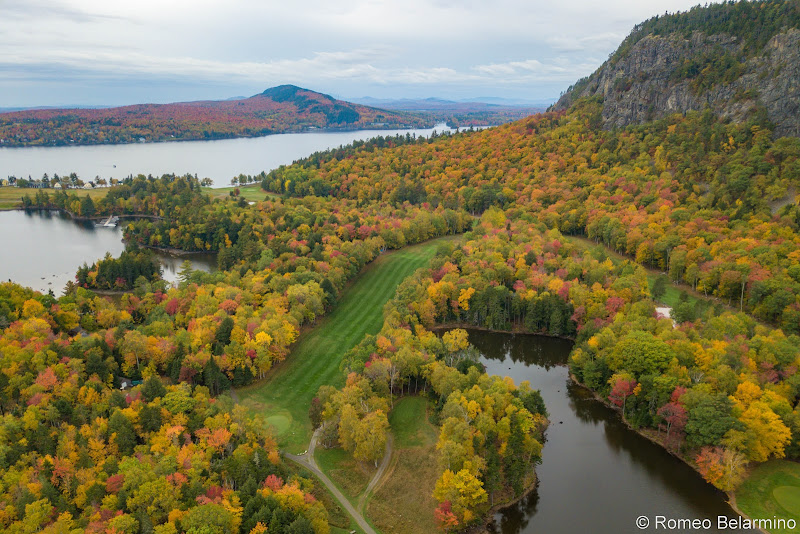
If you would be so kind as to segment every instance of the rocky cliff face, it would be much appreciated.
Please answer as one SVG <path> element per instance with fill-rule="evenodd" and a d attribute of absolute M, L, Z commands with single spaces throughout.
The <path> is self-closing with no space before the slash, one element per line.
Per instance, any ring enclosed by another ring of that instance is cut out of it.
<path fill-rule="evenodd" d="M 743 46 L 735 37 L 722 34 L 709 36 L 695 31 L 689 39 L 677 35 L 659 36 L 649 35 L 640 40 L 624 55 L 610 59 L 590 77 L 579 82 L 559 99 L 553 108 L 565 110 L 575 99 L 585 96 L 601 96 L 604 103 L 603 117 L 607 127 L 622 126 L 645 122 L 674 113 L 709 108 L 721 115 L 739 121 L 760 109 L 765 110 L 768 117 L 776 126 L 775 135 L 800 136 L 800 30 L 790 29 L 774 36 L 759 53 L 742 62 L 735 58 L 744 57 Z M 715 69 L 718 76 L 708 74 Z"/>

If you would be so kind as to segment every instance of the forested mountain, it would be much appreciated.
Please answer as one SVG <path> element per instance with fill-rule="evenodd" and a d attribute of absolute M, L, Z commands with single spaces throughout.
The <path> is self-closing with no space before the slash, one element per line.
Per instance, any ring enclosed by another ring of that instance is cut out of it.
<path fill-rule="evenodd" d="M 431 126 L 434 120 L 407 113 L 388 111 L 337 100 L 328 95 L 290 85 L 281 85 L 249 98 L 233 100 L 185 102 L 161 105 L 147 104 L 101 109 L 39 109 L 0 114 L 0 146 L 12 146 L 132 143 L 142 141 L 197 140 L 260 136 L 278 133 L 302 131 L 312 128 L 334 129 L 383 128 L 405 128 Z"/>
<path fill-rule="evenodd" d="M 604 102 L 603 119 L 607 127 L 637 124 L 663 117 L 671 113 L 710 108 L 722 116 L 741 121 L 755 115 L 763 115 L 772 122 L 778 135 L 800 135 L 800 0 L 755 0 L 698 6 L 686 12 L 654 17 L 636 26 L 616 52 L 592 75 L 579 81 L 561 97 L 553 109 L 564 110 L 582 96 L 601 96 Z"/>

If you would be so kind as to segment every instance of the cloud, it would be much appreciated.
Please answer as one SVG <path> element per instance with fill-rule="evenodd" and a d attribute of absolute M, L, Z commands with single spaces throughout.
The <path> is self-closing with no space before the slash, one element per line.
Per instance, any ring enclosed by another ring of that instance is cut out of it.
<path fill-rule="evenodd" d="M 389 46 L 343 51 L 318 52 L 304 58 L 254 62 L 228 62 L 185 57 L 157 56 L 117 49 L 89 52 L 79 48 L 52 51 L 16 49 L 15 53 L 0 57 L 0 70 L 21 79 L 27 72 L 39 80 L 49 76 L 60 80 L 65 76 L 122 79 L 138 76 L 147 77 L 209 81 L 251 82 L 257 84 L 277 84 L 285 81 L 308 82 L 331 80 L 360 80 L 383 85 L 396 83 L 429 85 L 466 82 L 484 85 L 501 83 L 516 84 L 532 81 L 571 81 L 591 66 L 584 63 L 574 64 L 564 58 L 551 62 L 543 62 L 537 59 L 477 65 L 462 69 L 445 66 L 419 67 L 398 67 L 390 63 L 398 52 Z"/>
<path fill-rule="evenodd" d="M 106 0 L 0 0 L 0 106 L 43 104 L 63 100 L 83 80 L 83 86 L 100 81 L 110 96 L 101 100 L 114 100 L 113 87 L 137 81 L 137 85 L 174 83 L 182 87 L 206 84 L 230 87 L 231 94 L 281 83 L 302 83 L 314 89 L 364 95 L 363 87 L 376 87 L 385 92 L 416 87 L 430 95 L 448 96 L 439 89 L 479 87 L 482 94 L 553 92 L 553 84 L 566 86 L 596 69 L 635 24 L 650 15 L 691 6 L 697 0 L 608 0 L 600 5 L 593 0 L 548 1 L 542 0 L 372 0 L 307 0 L 301 4 L 271 0 L 138 0 L 134 2 L 110 2 Z M 26 79 L 37 96 L 50 94 L 49 101 L 20 102 L 25 90 L 2 91 L 12 80 L 16 87 L 23 87 Z M 81 93 L 69 98 L 82 99 Z"/>
<path fill-rule="evenodd" d="M 503 80 L 507 83 L 525 83 L 533 81 L 547 82 L 558 81 L 574 81 L 597 67 L 597 63 L 593 61 L 575 62 L 562 58 L 556 58 L 552 61 L 544 62 L 534 59 L 474 66 L 473 70 L 483 76 Z"/>
<path fill-rule="evenodd" d="M 118 19 L 119 17 L 98 12 L 94 12 L 56 0 L 5 0 L 2 4 L 2 15 L 5 20 L 24 20 L 50 18 L 80 23 Z"/>

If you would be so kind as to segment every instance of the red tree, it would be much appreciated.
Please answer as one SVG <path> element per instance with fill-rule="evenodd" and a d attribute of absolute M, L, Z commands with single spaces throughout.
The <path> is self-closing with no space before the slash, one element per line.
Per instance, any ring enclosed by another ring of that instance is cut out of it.
<path fill-rule="evenodd" d="M 622 407 L 623 411 L 623 417 L 624 419 L 626 402 L 627 398 L 633 394 L 635 389 L 638 384 L 636 380 L 618 379 L 614 384 L 608 398 L 617 406 Z"/>

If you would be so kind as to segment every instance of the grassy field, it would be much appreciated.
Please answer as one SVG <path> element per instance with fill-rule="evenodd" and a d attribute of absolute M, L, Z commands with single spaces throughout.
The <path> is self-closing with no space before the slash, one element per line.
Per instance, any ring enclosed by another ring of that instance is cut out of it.
<path fill-rule="evenodd" d="M 14 187 L 0 187 L 0 210 L 8 210 L 16 208 L 21 204 L 20 199 L 26 193 L 33 197 L 36 193 L 36 189 L 21 189 Z M 280 198 L 279 195 L 265 192 L 260 188 L 260 183 L 251 185 L 239 187 L 241 197 L 248 201 L 261 201 L 268 197 Z M 234 189 L 233 187 L 217 188 L 211 188 L 203 187 L 202 191 L 209 194 L 213 198 L 230 198 L 229 193 Z M 101 187 L 101 189 L 85 190 L 69 190 L 75 193 L 80 197 L 84 197 L 87 193 L 94 200 L 104 197 L 110 189 Z M 51 194 L 56 191 L 52 189 L 46 189 L 45 191 Z"/>
<path fill-rule="evenodd" d="M 273 193 L 268 193 L 262 190 L 259 183 L 245 186 L 238 186 L 241 197 L 248 201 L 261 201 L 268 197 L 280 198 L 280 196 Z M 213 188 L 209 187 L 203 187 L 202 191 L 208 194 L 213 198 L 230 198 L 230 194 L 236 187 Z"/>
<path fill-rule="evenodd" d="M 330 494 L 321 482 L 317 482 L 312 493 L 316 498 L 322 502 L 328 512 L 329 523 L 331 527 L 331 534 L 348 534 L 352 532 L 359 534 L 363 534 L 363 531 L 344 509 L 339 505 L 337 500 Z M 310 479 L 316 478 L 312 473 L 298 466 L 294 466 L 298 468 L 300 476 Z"/>
<path fill-rule="evenodd" d="M 21 198 L 27 193 L 32 199 L 36 193 L 37 189 L 22 189 L 14 187 L 0 187 L 0 210 L 10 210 L 21 206 Z M 82 198 L 88 194 L 94 200 L 104 197 L 108 191 L 107 187 L 102 189 L 82 190 L 69 190 Z M 53 189 L 44 189 L 47 193 L 52 194 L 56 191 Z"/>
<path fill-rule="evenodd" d="M 302 453 L 309 443 L 312 429 L 307 413 L 312 399 L 322 384 L 341 386 L 345 380 L 338 367 L 344 355 L 367 334 L 378 332 L 383 322 L 382 311 L 384 305 L 394 294 L 396 288 L 403 279 L 429 262 L 442 238 L 382 255 L 366 268 L 345 293 L 332 313 L 321 320 L 317 326 L 302 336 L 287 360 L 278 365 L 267 379 L 237 392 L 243 404 L 252 410 L 270 417 L 279 416 L 280 428 L 275 429 L 279 444 L 289 452 Z"/>
<path fill-rule="evenodd" d="M 686 289 L 669 282 L 666 285 L 665 293 L 657 300 L 660 303 L 672 308 L 681 302 L 681 293 L 685 291 L 687 296 L 687 302 L 689 302 L 693 307 L 700 298 L 693 295 Z M 651 292 L 658 275 L 648 271 L 648 282 Z"/>
<path fill-rule="evenodd" d="M 396 405 L 390 414 L 389 420 L 397 448 L 407 448 L 425 446 L 435 442 L 438 438 L 438 430 L 428 422 L 427 414 L 428 400 L 423 397 L 415 396 L 401 399 Z"/>
<path fill-rule="evenodd" d="M 372 464 L 359 462 L 353 459 L 352 455 L 340 448 L 326 449 L 318 446 L 315 452 L 315 457 L 319 466 L 349 499 L 353 505 L 357 504 L 358 498 L 363 493 L 376 471 Z"/>
<path fill-rule="evenodd" d="M 430 407 L 427 399 L 423 397 L 407 397 L 397 403 L 389 418 L 395 444 L 394 456 L 383 485 L 379 487 L 367 506 L 368 517 L 380 531 L 401 534 L 426 534 L 438 531 L 433 512 L 437 504 L 432 495 L 438 474 L 435 448 L 439 431 L 429 422 L 427 414 Z"/>
<path fill-rule="evenodd" d="M 793 519 L 800 523 L 800 464 L 783 460 L 773 460 L 756 467 L 748 478 L 736 492 L 736 503 L 739 509 L 750 517 L 758 519 L 778 518 Z M 788 529 L 770 531 L 774 534 L 790 533 L 795 531 Z"/>

